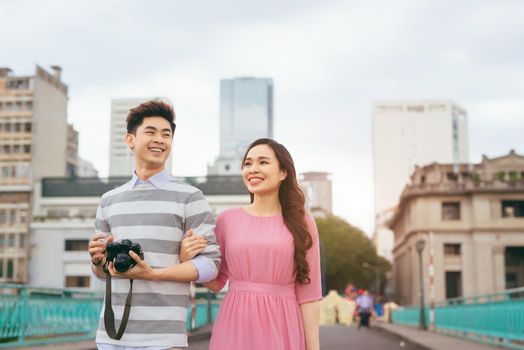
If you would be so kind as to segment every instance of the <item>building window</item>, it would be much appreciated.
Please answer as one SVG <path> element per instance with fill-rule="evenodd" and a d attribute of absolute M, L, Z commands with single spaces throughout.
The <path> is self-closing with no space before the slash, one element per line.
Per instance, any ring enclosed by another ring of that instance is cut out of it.
<path fill-rule="evenodd" d="M 12 226 L 16 224 L 17 222 L 16 217 L 17 217 L 16 213 L 17 215 L 16 209 L 11 209 L 10 214 L 10 225 Z"/>
<path fill-rule="evenodd" d="M 14 263 L 12 259 L 8 259 L 7 262 L 7 277 L 8 279 L 12 279 L 14 274 Z"/>
<path fill-rule="evenodd" d="M 88 276 L 66 276 L 65 281 L 66 279 L 65 284 L 66 288 L 74 288 L 89 287 L 90 281 L 90 277 Z"/>
<path fill-rule="evenodd" d="M 459 244 L 444 244 L 444 254 L 447 256 L 460 256 L 461 254 L 461 245 Z"/>
<path fill-rule="evenodd" d="M 447 221 L 456 220 L 460 220 L 460 202 L 443 202 L 442 205 L 442 220 Z"/>
<path fill-rule="evenodd" d="M 27 221 L 27 210 L 23 209 L 21 209 L 19 213 L 20 221 L 20 223 L 26 223 Z"/>
<path fill-rule="evenodd" d="M 9 236 L 8 234 L 8 242 L 7 246 L 10 248 L 14 248 L 15 246 L 15 236 L 14 234 L 10 234 Z"/>
<path fill-rule="evenodd" d="M 47 217 L 50 219 L 66 218 L 69 217 L 69 210 L 65 209 L 51 209 L 47 210 Z"/>
<path fill-rule="evenodd" d="M 88 240 L 66 240 L 65 243 L 65 250 L 68 251 L 87 251 L 88 249 Z"/>
<path fill-rule="evenodd" d="M 505 247 L 505 259 L 506 285 L 506 289 L 517 288 L 524 285 L 524 246 L 516 246 L 512 247 Z"/>
<path fill-rule="evenodd" d="M 457 174 L 453 172 L 448 172 L 446 175 L 447 181 L 452 182 L 457 182 L 458 180 L 458 174 Z"/>
<path fill-rule="evenodd" d="M 446 271 L 445 273 L 446 289 L 446 298 L 452 298 L 461 297 L 462 295 L 462 287 L 461 272 L 453 271 Z"/>
<path fill-rule="evenodd" d="M 24 153 L 28 153 L 28 155 L 31 151 L 31 146 L 29 145 L 23 145 Z"/>
<path fill-rule="evenodd" d="M 1 211 L 0 209 L 0 225 L 6 225 L 7 223 L 7 215 L 6 210 L 2 209 Z"/>
<path fill-rule="evenodd" d="M 25 235 L 20 235 L 19 238 L 19 246 L 20 248 L 24 248 L 25 246 Z"/>
<path fill-rule="evenodd" d="M 26 122 L 25 125 L 24 129 L 26 133 L 27 132 L 31 132 L 32 126 L 30 122 Z"/>
<path fill-rule="evenodd" d="M 415 105 L 411 106 L 408 106 L 407 109 L 408 112 L 424 112 L 425 110 L 425 106 L 421 105 Z"/>
<path fill-rule="evenodd" d="M 519 217 L 524 217 L 524 200 L 505 200 L 503 201 L 502 202 L 502 217 L 506 218 Z"/>
<path fill-rule="evenodd" d="M 4 234 L 0 234 L 0 248 L 3 248 L 5 244 L 5 236 Z M 1 257 L 0 260 L 1 262 Z"/>

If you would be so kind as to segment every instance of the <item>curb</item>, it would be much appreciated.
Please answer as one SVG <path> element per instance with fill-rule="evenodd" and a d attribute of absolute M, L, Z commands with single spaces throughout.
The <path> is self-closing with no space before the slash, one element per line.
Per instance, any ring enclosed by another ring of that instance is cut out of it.
<path fill-rule="evenodd" d="M 433 350 L 435 349 L 431 348 L 405 337 L 405 336 L 392 330 L 384 328 L 379 324 L 375 324 L 372 328 L 377 331 L 388 335 L 395 338 L 400 342 L 402 342 L 406 345 L 400 347 L 407 349 L 420 350 Z"/>

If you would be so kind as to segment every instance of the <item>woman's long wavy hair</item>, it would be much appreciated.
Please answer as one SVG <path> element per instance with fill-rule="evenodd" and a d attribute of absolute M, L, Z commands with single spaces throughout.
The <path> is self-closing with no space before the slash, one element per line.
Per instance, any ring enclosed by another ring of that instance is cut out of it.
<path fill-rule="evenodd" d="M 287 175 L 279 187 L 279 199 L 282 210 L 283 219 L 286 226 L 293 236 L 294 242 L 294 246 L 295 278 L 296 282 L 306 284 L 310 283 L 309 273 L 310 268 L 306 259 L 306 251 L 312 247 L 312 238 L 307 225 L 304 206 L 305 202 L 305 197 L 298 183 L 294 163 L 289 151 L 281 144 L 271 139 L 265 138 L 261 138 L 251 143 L 247 149 L 243 159 L 242 166 L 245 162 L 248 152 L 254 147 L 260 145 L 267 145 L 272 148 L 278 161 L 280 170 L 285 171 Z M 254 200 L 254 194 L 250 192 L 251 204 Z"/>

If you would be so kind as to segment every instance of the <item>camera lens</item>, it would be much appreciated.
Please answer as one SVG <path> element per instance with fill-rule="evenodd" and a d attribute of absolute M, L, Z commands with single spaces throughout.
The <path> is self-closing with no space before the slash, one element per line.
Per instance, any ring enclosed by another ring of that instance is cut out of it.
<path fill-rule="evenodd" d="M 127 271 L 130 267 L 132 263 L 132 258 L 128 255 L 122 254 L 118 254 L 115 259 L 114 264 L 114 266 L 117 271 L 122 273 Z"/>

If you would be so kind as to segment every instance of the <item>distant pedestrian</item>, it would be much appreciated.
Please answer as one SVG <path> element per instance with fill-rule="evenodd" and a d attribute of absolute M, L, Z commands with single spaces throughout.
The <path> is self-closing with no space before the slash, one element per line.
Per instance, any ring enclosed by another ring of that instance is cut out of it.
<path fill-rule="evenodd" d="M 358 327 L 359 328 L 362 326 L 369 328 L 369 321 L 373 311 L 373 300 L 368 291 L 364 290 L 361 295 L 358 296 L 356 300 L 357 307 L 360 320 Z"/>

